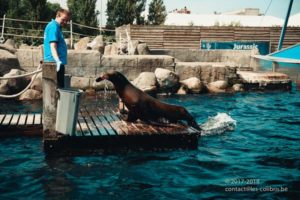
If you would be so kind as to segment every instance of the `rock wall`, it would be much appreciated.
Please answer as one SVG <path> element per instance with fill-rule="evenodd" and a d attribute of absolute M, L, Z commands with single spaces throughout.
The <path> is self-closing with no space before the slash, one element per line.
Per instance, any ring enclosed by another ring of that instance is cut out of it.
<path fill-rule="evenodd" d="M 255 70 L 259 67 L 259 60 L 251 57 L 251 55 L 255 55 L 258 54 L 258 50 L 201 50 L 178 49 L 177 49 L 173 49 L 169 50 L 151 50 L 151 54 L 168 55 L 175 57 L 178 61 L 185 62 L 220 62 L 225 63 L 229 66 L 244 67 L 250 67 Z"/>
<path fill-rule="evenodd" d="M 68 50 L 68 63 L 66 66 L 66 73 L 73 76 L 82 77 L 94 77 L 103 72 L 111 70 L 117 70 L 125 74 L 130 80 L 134 80 L 142 72 L 154 72 L 156 68 L 165 68 L 174 71 L 175 67 L 175 60 L 173 57 L 164 55 L 120 55 L 102 56 L 99 51 L 89 50 Z M 21 68 L 27 71 L 34 71 L 42 58 L 42 51 L 39 49 L 17 49 L 17 56 L 20 63 Z"/>
<path fill-rule="evenodd" d="M 229 66 L 224 63 L 199 62 L 177 62 L 176 64 L 175 71 L 179 76 L 180 81 L 188 79 L 194 77 L 199 78 L 203 83 L 207 84 L 211 82 L 219 81 L 220 80 L 224 80 L 230 83 L 231 84 L 238 82 L 238 77 L 236 72 L 237 68 Z"/>

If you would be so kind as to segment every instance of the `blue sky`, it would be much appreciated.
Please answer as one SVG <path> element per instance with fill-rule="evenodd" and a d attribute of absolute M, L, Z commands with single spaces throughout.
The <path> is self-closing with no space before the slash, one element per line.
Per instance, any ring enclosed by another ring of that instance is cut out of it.
<path fill-rule="evenodd" d="M 199 14 L 213 14 L 214 11 L 221 12 L 228 12 L 237 10 L 245 8 L 259 8 L 261 13 L 266 13 L 266 15 L 270 15 L 281 18 L 284 18 L 286 14 L 289 2 L 289 0 L 164 0 L 166 7 L 168 12 L 169 11 L 182 8 L 186 6 L 192 13 Z M 300 0 L 294 0 L 293 6 L 292 8 L 291 15 L 298 13 L 300 13 Z M 102 8 L 103 12 L 102 16 L 103 24 L 105 24 L 106 20 L 106 6 L 107 0 L 102 0 Z M 48 0 L 51 2 L 55 2 L 60 3 L 64 7 L 66 7 L 66 0 Z M 97 9 L 101 12 L 101 0 L 97 0 Z M 267 12 L 266 11 L 271 1 L 272 2 Z M 147 0 L 148 4 L 151 0 Z"/>

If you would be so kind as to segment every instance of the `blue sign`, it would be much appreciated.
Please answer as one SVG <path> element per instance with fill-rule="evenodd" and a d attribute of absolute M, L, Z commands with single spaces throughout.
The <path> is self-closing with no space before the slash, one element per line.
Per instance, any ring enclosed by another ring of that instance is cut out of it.
<path fill-rule="evenodd" d="M 270 50 L 270 43 L 266 41 L 223 41 L 204 41 L 202 40 L 201 42 L 200 49 L 205 49 L 209 50 L 222 49 L 241 50 L 247 50 L 258 49 L 261 55 L 265 55 L 269 54 Z"/>

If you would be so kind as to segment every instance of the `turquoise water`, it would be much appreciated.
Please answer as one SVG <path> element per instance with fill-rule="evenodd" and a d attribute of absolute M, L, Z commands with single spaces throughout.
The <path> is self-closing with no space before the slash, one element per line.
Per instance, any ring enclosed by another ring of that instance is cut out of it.
<path fill-rule="evenodd" d="M 227 132 L 220 135 L 207 136 L 199 138 L 199 145 L 197 150 L 184 150 L 161 152 L 124 152 L 116 154 L 45 159 L 42 149 L 42 142 L 40 138 L 0 138 L 0 199 L 161 199 L 295 199 L 299 198 L 300 180 L 300 91 L 294 90 L 290 92 L 247 93 L 211 95 L 160 97 L 162 101 L 184 105 L 196 118 L 199 123 L 204 123 L 209 116 L 214 116 L 220 111 L 228 114 L 237 121 L 237 126 L 234 132 Z M 1 102 L 1 110 L 13 107 L 11 103 Z M 30 105 L 19 105 L 20 110 L 29 110 Z M 36 104 L 32 109 L 36 111 L 40 109 L 40 104 Z"/>

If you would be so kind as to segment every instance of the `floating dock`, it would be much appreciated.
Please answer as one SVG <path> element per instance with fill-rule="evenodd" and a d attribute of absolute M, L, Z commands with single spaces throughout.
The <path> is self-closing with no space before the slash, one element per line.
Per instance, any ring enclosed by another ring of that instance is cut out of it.
<path fill-rule="evenodd" d="M 97 153 L 100 151 L 133 150 L 157 150 L 176 149 L 180 148 L 187 149 L 196 149 L 198 145 L 198 138 L 200 134 L 198 130 L 183 124 L 147 124 L 140 121 L 133 123 L 122 120 L 120 115 L 117 110 L 117 105 L 112 104 L 108 107 L 106 103 L 104 108 L 103 104 L 95 104 L 93 105 L 81 105 L 79 111 L 75 135 L 73 136 L 58 134 L 52 138 L 44 138 L 44 149 L 47 155 L 68 155 L 88 153 Z M 0 114 L 0 137 L 29 136 L 37 136 L 42 137 L 43 133 L 42 117 L 42 113 L 28 113 L 24 114 Z"/>
<path fill-rule="evenodd" d="M 113 105 L 116 107 L 104 108 L 99 105 L 91 105 L 87 106 L 81 105 L 79 112 L 75 136 L 59 135 L 51 139 L 44 139 L 44 148 L 47 155 L 72 154 L 98 153 L 100 151 L 138 150 L 157 150 L 176 149 L 180 148 L 185 149 L 196 149 L 198 145 L 198 138 L 200 134 L 196 129 L 182 124 L 147 124 L 140 121 L 134 123 L 124 121 L 115 109 L 118 105 Z"/>
<path fill-rule="evenodd" d="M 0 114 L 0 137 L 4 137 L 25 136 L 42 136 L 42 132 L 43 128 L 42 123 L 42 114 L 40 113 L 27 113 L 23 114 L 17 113 L 13 114 L 7 113 L 9 114 Z"/>

